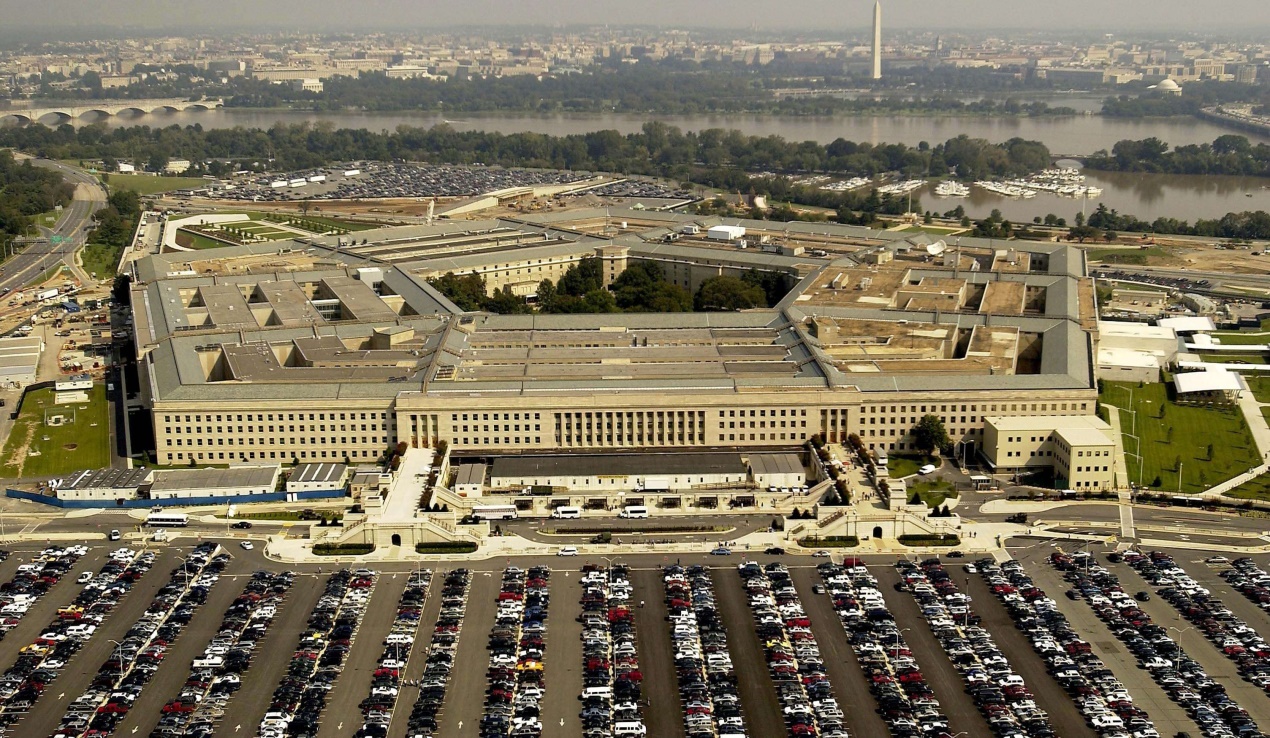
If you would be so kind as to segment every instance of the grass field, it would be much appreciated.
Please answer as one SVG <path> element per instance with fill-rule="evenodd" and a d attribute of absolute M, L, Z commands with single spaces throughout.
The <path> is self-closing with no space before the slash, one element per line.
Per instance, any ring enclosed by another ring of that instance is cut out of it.
<path fill-rule="evenodd" d="M 47 269 L 36 278 L 22 288 L 27 289 L 40 286 L 57 277 L 65 268 L 62 264 L 58 264 Z"/>
<path fill-rule="evenodd" d="M 1255 364 L 1267 364 L 1266 354 L 1253 352 L 1240 352 L 1238 353 L 1201 353 L 1200 356 L 1203 361 L 1207 363 L 1221 363 L 1244 364 L 1250 365 Z"/>
<path fill-rule="evenodd" d="M 89 243 L 84 248 L 81 256 L 83 267 L 89 273 L 95 275 L 97 279 L 104 280 L 113 278 L 122 250 L 101 244 Z"/>
<path fill-rule="evenodd" d="M 156 194 L 205 185 L 206 181 L 201 178 L 179 177 L 162 177 L 141 175 L 119 174 L 109 174 L 106 181 L 111 189 L 134 191 L 141 195 Z"/>
<path fill-rule="evenodd" d="M 897 478 L 906 477 L 917 473 L 920 467 L 927 464 L 939 465 L 939 460 L 932 456 L 906 455 L 888 456 L 887 470 L 890 477 Z"/>
<path fill-rule="evenodd" d="M 10 478 L 22 476 L 34 477 L 69 473 L 79 470 L 107 467 L 110 461 L 108 406 L 104 386 L 96 385 L 89 393 L 89 403 L 57 406 L 54 401 L 54 392 L 51 388 L 35 391 L 28 394 L 3 450 L 3 462 L 0 466 L 0 475 Z M 76 411 L 75 422 L 53 428 L 44 424 L 45 408 L 59 408 Z M 38 455 L 29 455 L 28 451 L 37 451 Z"/>
<path fill-rule="evenodd" d="M 908 234 L 924 233 L 929 235 L 938 236 L 943 236 L 968 230 L 960 227 L 945 227 L 929 225 L 916 225 L 897 230 L 897 232 Z"/>
<path fill-rule="evenodd" d="M 1143 265 L 1147 264 L 1150 258 L 1166 258 L 1172 255 L 1169 251 L 1156 246 L 1152 246 L 1145 248 L 1094 248 L 1086 249 L 1086 256 L 1089 261 L 1098 261 L 1111 264 L 1117 263 L 1122 264 Z"/>
<path fill-rule="evenodd" d="M 1218 333 L 1217 332 L 1210 334 L 1216 339 L 1220 340 L 1222 345 L 1261 345 L 1270 344 L 1270 334 L 1259 333 L 1226 332 Z"/>
<path fill-rule="evenodd" d="M 1270 403 L 1270 377 L 1247 377 L 1246 380 L 1255 397 L 1259 402 Z"/>
<path fill-rule="evenodd" d="M 176 240 L 177 244 L 187 248 L 200 249 L 211 249 L 224 247 L 230 245 L 191 231 L 184 229 L 179 229 L 177 233 Z"/>
<path fill-rule="evenodd" d="M 910 498 L 916 493 L 928 507 L 933 508 L 940 506 L 950 497 L 958 497 L 957 492 L 953 484 L 947 480 L 937 479 L 936 480 L 924 481 L 909 486 L 907 491 Z"/>
<path fill-rule="evenodd" d="M 1161 490 L 1175 492 L 1179 489 L 1178 478 L 1180 461 L 1182 480 L 1180 489 L 1184 493 L 1196 493 L 1245 471 L 1258 463 L 1258 452 L 1238 408 L 1180 406 L 1169 397 L 1167 384 L 1152 384 L 1139 387 L 1130 383 L 1106 382 L 1101 400 L 1122 409 L 1120 420 L 1126 452 L 1134 452 L 1138 444 L 1129 434 L 1136 424 L 1127 408 L 1129 389 L 1133 390 L 1133 409 L 1137 412 L 1136 429 L 1141 444 L 1142 467 L 1139 475 L 1139 458 L 1125 453 L 1130 480 L 1150 487 L 1158 475 Z M 1159 415 L 1162 404 L 1165 409 L 1163 419 Z M 1207 457 L 1211 445 L 1213 458 Z"/>

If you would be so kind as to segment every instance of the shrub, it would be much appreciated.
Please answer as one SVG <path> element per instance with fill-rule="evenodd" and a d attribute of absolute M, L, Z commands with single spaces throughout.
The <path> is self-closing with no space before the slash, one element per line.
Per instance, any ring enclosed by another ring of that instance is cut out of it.
<path fill-rule="evenodd" d="M 340 544 L 318 543 L 313 548 L 314 555 L 362 555 L 372 553 L 375 549 L 374 544 Z"/>
<path fill-rule="evenodd" d="M 847 548 L 854 547 L 859 545 L 859 539 L 855 536 L 807 536 L 798 540 L 799 545 L 808 548 Z"/>
<path fill-rule="evenodd" d="M 462 541 L 442 541 L 438 542 L 432 542 L 420 543 L 416 545 L 416 552 L 422 554 L 440 554 L 471 553 L 476 551 L 479 547 L 474 542 Z"/>
<path fill-rule="evenodd" d="M 951 534 L 944 534 L 935 536 L 923 535 L 909 535 L 901 536 L 897 539 L 902 545 L 911 546 L 957 546 L 961 542 L 958 536 Z"/>

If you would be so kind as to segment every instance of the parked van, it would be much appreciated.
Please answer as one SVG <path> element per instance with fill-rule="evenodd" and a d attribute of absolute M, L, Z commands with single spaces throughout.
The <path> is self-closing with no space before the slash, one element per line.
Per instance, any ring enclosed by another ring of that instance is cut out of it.
<path fill-rule="evenodd" d="M 583 700 L 593 698 L 611 699 L 613 692 L 612 687 L 587 687 L 582 690 L 582 696 Z"/>
<path fill-rule="evenodd" d="M 614 724 L 613 736 L 645 736 L 647 732 L 646 726 L 642 722 L 636 721 L 619 721 Z"/>
<path fill-rule="evenodd" d="M 632 519 L 649 517 L 649 509 L 645 506 L 626 506 L 619 514 L 619 518 L 628 518 Z"/>
<path fill-rule="evenodd" d="M 577 519 L 581 518 L 581 508 L 564 506 L 555 508 L 551 514 L 551 518 L 560 519 Z"/>

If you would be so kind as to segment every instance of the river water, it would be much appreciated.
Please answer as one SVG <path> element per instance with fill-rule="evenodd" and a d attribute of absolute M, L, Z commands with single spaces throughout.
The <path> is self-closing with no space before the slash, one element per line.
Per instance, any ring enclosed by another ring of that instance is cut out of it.
<path fill-rule="evenodd" d="M 198 124 L 205 128 L 254 127 L 266 128 L 276 123 L 328 122 L 338 128 L 364 128 L 375 131 L 391 130 L 402 124 L 425 127 L 446 122 L 459 131 L 483 130 L 507 133 L 532 132 L 562 136 L 612 128 L 623 133 L 637 132 L 646 120 L 655 119 L 688 131 L 710 128 L 737 129 L 749 135 L 778 135 L 794 141 L 811 140 L 826 144 L 839 137 L 858 142 L 938 143 L 962 134 L 998 142 L 1014 137 L 1043 141 L 1054 154 L 1080 155 L 1111 148 L 1117 141 L 1154 136 L 1174 146 L 1209 142 L 1230 131 L 1210 122 L 1187 118 L 1134 120 L 1089 115 L 1031 118 L 894 116 L 787 117 L 755 115 L 705 115 L 677 116 L 617 114 L 467 114 L 397 113 L 272 111 L 244 109 L 220 109 L 105 119 L 107 126 Z M 1109 173 L 1087 173 L 1089 182 L 1105 190 L 1099 198 L 1082 203 L 1091 212 L 1098 202 L 1148 220 L 1163 216 L 1189 220 L 1218 217 L 1230 211 L 1270 209 L 1270 190 L 1261 189 L 1270 179 Z M 943 212 L 961 203 L 972 216 L 984 216 L 996 207 L 1010 220 L 1023 221 L 1052 212 L 1070 220 L 1081 209 L 1082 201 L 1043 193 L 1029 200 L 1010 200 L 977 189 L 965 200 L 940 199 L 927 194 L 922 199 L 923 208 Z M 1094 100 L 1047 99 L 1053 105 L 1071 104 L 1079 108 L 1092 108 Z M 1255 141 L 1270 139 L 1248 136 Z"/>

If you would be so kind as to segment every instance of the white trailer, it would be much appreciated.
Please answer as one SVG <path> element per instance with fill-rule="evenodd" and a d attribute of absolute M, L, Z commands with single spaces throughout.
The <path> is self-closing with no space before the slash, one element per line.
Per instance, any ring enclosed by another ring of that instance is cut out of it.
<path fill-rule="evenodd" d="M 707 232 L 707 238 L 712 240 L 725 241 L 733 241 L 741 238 L 746 235 L 746 229 L 742 226 L 732 226 L 720 225 L 709 228 Z"/>

